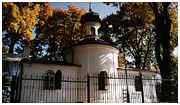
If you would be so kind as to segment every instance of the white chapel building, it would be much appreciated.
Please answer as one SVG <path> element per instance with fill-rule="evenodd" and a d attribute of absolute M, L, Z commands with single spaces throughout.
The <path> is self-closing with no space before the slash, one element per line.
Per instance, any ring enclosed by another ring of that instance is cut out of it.
<path fill-rule="evenodd" d="M 22 103 L 48 103 L 55 102 L 53 103 L 66 102 L 70 103 L 81 102 L 89 102 L 98 103 L 109 102 L 113 103 L 117 102 L 121 103 L 126 102 L 129 95 L 129 102 L 134 103 L 141 103 L 144 96 L 144 102 L 157 102 L 158 100 L 156 92 L 156 83 L 153 79 L 156 72 L 141 71 L 143 79 L 147 76 L 149 79 L 144 79 L 141 87 L 139 77 L 140 70 L 138 69 L 118 67 L 118 58 L 121 55 L 118 49 L 107 42 L 99 38 L 98 34 L 98 30 L 101 26 L 101 18 L 98 13 L 94 12 L 90 9 L 88 12 L 81 17 L 81 23 L 86 30 L 86 36 L 75 44 L 68 47 L 64 49 L 63 54 L 65 61 L 55 61 L 41 60 L 29 58 L 29 48 L 24 48 L 24 54 L 20 62 L 19 71 L 20 76 L 19 77 L 21 81 L 19 83 L 20 87 L 18 89 L 17 100 Z M 143 91 L 141 90 L 143 86 Z"/>

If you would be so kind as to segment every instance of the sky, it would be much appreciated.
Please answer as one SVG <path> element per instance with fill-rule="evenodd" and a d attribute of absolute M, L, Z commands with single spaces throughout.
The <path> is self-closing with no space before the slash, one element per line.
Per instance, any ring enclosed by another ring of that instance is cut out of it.
<path fill-rule="evenodd" d="M 110 15 L 112 13 L 117 13 L 115 12 L 119 9 L 117 7 L 113 7 L 109 6 L 106 5 L 101 2 L 91 2 L 92 11 L 95 12 L 99 13 L 99 15 L 103 18 L 107 16 L 105 15 Z M 53 8 L 57 8 L 60 7 L 64 9 L 68 10 L 68 7 L 67 6 L 71 4 L 74 4 L 80 8 L 85 8 L 88 12 L 89 10 L 89 2 L 50 2 L 50 3 Z"/>

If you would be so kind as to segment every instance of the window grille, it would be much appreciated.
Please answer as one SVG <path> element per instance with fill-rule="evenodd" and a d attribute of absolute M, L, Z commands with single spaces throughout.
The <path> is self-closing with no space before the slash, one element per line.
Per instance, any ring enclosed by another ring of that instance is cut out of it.
<path fill-rule="evenodd" d="M 44 81 L 44 89 L 48 89 L 46 90 L 51 89 L 55 89 L 55 73 L 51 70 L 49 70 L 45 72 L 45 74 L 44 78 L 45 76 Z"/>

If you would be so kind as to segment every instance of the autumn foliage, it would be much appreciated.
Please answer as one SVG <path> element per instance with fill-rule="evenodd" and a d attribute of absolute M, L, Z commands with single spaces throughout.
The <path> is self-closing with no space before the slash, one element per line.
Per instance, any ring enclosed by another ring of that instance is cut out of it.
<path fill-rule="evenodd" d="M 70 4 L 69 6 L 68 4 L 68 10 L 63 9 L 61 8 L 57 8 L 53 9 L 53 15 L 47 19 L 43 25 L 40 24 L 36 26 L 36 41 L 33 41 L 34 46 L 39 46 L 39 44 L 37 42 L 41 43 L 41 46 L 46 46 L 48 45 L 47 49 L 42 49 L 47 52 L 44 57 L 45 58 L 52 60 L 53 59 L 55 60 L 60 59 L 61 54 L 60 54 L 63 48 L 67 47 L 69 45 L 73 44 L 75 41 L 81 39 L 79 38 L 83 36 L 83 29 L 80 23 L 81 16 L 86 13 L 86 10 L 84 8 L 80 8 L 80 9 L 75 5 L 74 4 Z M 36 50 L 35 53 L 40 52 Z M 36 55 L 33 57 L 37 57 Z M 42 51 L 43 50 L 39 51 L 42 52 Z"/>
<path fill-rule="evenodd" d="M 6 33 L 4 37 L 3 35 L 4 44 L 10 46 L 10 51 L 12 54 L 14 47 L 14 46 L 18 41 L 26 39 L 28 41 L 33 39 L 34 37 L 33 33 L 32 35 L 32 29 L 39 23 L 38 21 L 39 19 L 40 17 L 41 19 L 40 23 L 43 23 L 48 17 L 52 16 L 52 8 L 49 3 L 24 2 L 3 2 L 2 5 L 2 10 L 3 8 L 2 15 L 2 21 L 3 29 L 2 31 Z M 8 41 L 10 44 L 7 43 L 7 40 L 10 40 Z M 38 19 L 38 15 L 39 17 Z"/>
<path fill-rule="evenodd" d="M 6 31 L 15 30 L 15 32 L 24 35 L 22 36 L 28 39 L 28 40 L 32 40 L 34 36 L 33 35 L 31 31 L 31 28 L 32 30 L 37 23 L 38 25 L 37 16 L 39 15 L 39 11 L 40 12 L 41 14 L 40 16 L 46 19 L 53 14 L 51 13 L 53 12 L 47 12 L 46 9 L 48 8 L 44 7 L 51 4 L 47 3 L 46 2 L 44 6 L 42 6 L 42 9 L 40 9 L 40 4 L 36 3 L 30 3 L 32 2 L 26 3 L 19 3 L 7 2 L 3 2 L 3 17 L 4 15 L 3 21 L 6 23 L 2 26 L 7 25 L 7 27 Z M 42 11 L 41 13 L 40 11 L 43 10 Z M 42 14 L 42 13 L 43 12 L 45 13 Z"/>

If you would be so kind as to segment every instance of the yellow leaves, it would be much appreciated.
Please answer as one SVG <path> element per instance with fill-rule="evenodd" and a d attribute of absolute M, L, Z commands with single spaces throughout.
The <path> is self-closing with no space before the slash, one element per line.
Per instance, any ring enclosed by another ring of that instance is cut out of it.
<path fill-rule="evenodd" d="M 12 18 L 11 23 L 14 24 L 15 23 L 19 24 L 19 22 L 22 18 L 21 17 L 23 16 L 20 16 L 20 10 L 14 3 L 12 6 L 11 17 L 12 15 L 11 20 Z M 12 26 L 11 28 L 13 28 Z M 10 25 L 11 25 L 11 24 L 10 23 Z"/>
<path fill-rule="evenodd" d="M 33 6 L 35 4 L 32 2 L 27 2 L 29 7 Z"/>
<path fill-rule="evenodd" d="M 39 23 L 42 27 L 45 23 L 44 21 L 39 21 Z"/>
<path fill-rule="evenodd" d="M 70 4 L 69 6 L 68 4 L 69 11 L 68 9 L 69 15 L 72 19 L 73 17 L 76 18 L 80 18 L 84 13 L 85 15 L 86 11 L 84 8 L 79 9 L 76 5 L 72 4 Z"/>
<path fill-rule="evenodd" d="M 23 31 L 22 35 L 23 34 L 25 35 L 23 36 L 29 40 L 32 40 L 34 36 L 31 34 L 33 33 L 28 30 L 24 30 L 26 31 Z"/>
<path fill-rule="evenodd" d="M 44 7 L 43 5 L 39 14 L 39 18 L 44 21 L 45 21 L 50 17 L 52 17 L 53 13 L 53 9 L 50 4 L 51 3 L 47 2 L 44 4 Z"/>
<path fill-rule="evenodd" d="M 54 11 L 54 13 L 61 12 L 62 12 L 62 8 L 55 8 Z"/>
<path fill-rule="evenodd" d="M 54 14 L 52 15 L 59 17 L 59 18 L 63 18 L 69 16 L 70 15 L 68 11 L 64 9 L 60 8 L 55 8 L 54 10 Z"/>
<path fill-rule="evenodd" d="M 7 19 L 3 21 L 7 21 L 8 25 L 7 23 L 8 27 L 7 30 L 9 30 L 14 29 L 16 33 L 23 34 L 21 35 L 29 40 L 32 40 L 33 38 L 32 32 L 29 30 L 33 29 L 36 24 L 38 24 L 37 17 L 39 15 L 40 9 L 40 4 L 36 3 L 28 2 L 23 2 L 25 3 L 21 2 L 17 3 L 9 2 L 3 2 L 3 11 L 5 10 L 4 16 L 7 16 Z M 44 18 L 48 17 L 46 16 L 50 16 L 53 14 L 48 12 L 47 15 L 44 15 Z M 45 3 L 45 7 L 43 7 L 43 9 L 49 5 L 51 4 Z M 45 23 L 41 22 L 42 25 Z M 47 9 L 49 9 L 48 7 Z"/>
<path fill-rule="evenodd" d="M 79 8 L 75 5 L 74 4 L 70 4 L 69 6 L 68 4 L 69 12 L 73 13 L 71 12 L 78 12 Z"/>
<path fill-rule="evenodd" d="M 171 21 L 172 19 L 171 29 L 171 33 L 176 34 L 177 36 L 178 32 L 178 5 L 176 1 L 175 3 L 171 3 L 168 9 L 168 11 L 170 15 Z"/>
<path fill-rule="evenodd" d="M 178 20 L 173 20 L 171 26 L 171 33 L 172 33 L 177 35 L 178 33 Z"/>
<path fill-rule="evenodd" d="M 82 8 L 81 8 L 79 12 L 79 16 L 80 14 L 81 16 L 85 14 L 86 13 L 86 9 Z"/>
<path fill-rule="evenodd" d="M 39 27 L 40 32 L 38 33 L 41 33 L 42 37 L 47 37 L 47 39 L 50 35 L 51 34 L 55 40 L 61 44 L 67 44 L 71 41 L 78 40 L 79 38 L 81 28 L 80 19 L 82 15 L 86 13 L 86 10 L 83 8 L 79 9 L 76 5 L 72 4 L 67 6 L 70 9 L 66 10 L 61 8 L 56 8 L 53 10 L 53 14 L 46 22 L 40 21 L 39 22 L 40 25 L 43 25 L 43 27 Z M 41 18 L 43 18 L 44 15 L 40 13 Z"/>
<path fill-rule="evenodd" d="M 11 2 L 4 2 L 1 4 L 5 7 L 8 7 L 9 6 L 14 4 Z"/>
<path fill-rule="evenodd" d="M 12 26 L 17 34 L 18 28 L 19 30 L 19 25 L 16 23 L 11 22 L 10 26 L 11 28 Z"/>
<path fill-rule="evenodd" d="M 34 7 L 33 13 L 35 14 L 33 15 L 38 15 L 40 10 L 40 4 L 36 4 Z"/>
<path fill-rule="evenodd" d="M 129 18 L 129 19 L 129 20 L 133 20 L 134 19 L 130 19 L 131 18 L 134 18 L 138 20 L 138 22 L 142 25 L 144 25 L 144 28 L 149 27 L 149 25 L 152 21 L 153 19 L 154 21 L 154 15 L 149 6 L 148 3 L 142 2 L 129 2 L 125 3 L 120 7 L 121 11 L 120 11 L 122 15 L 123 15 L 125 19 Z M 123 11 L 125 12 L 122 12 Z"/>

